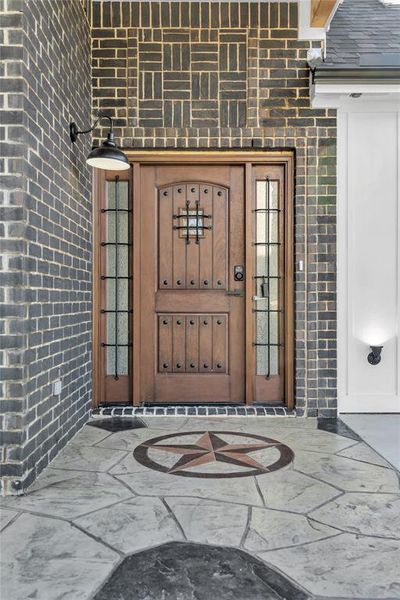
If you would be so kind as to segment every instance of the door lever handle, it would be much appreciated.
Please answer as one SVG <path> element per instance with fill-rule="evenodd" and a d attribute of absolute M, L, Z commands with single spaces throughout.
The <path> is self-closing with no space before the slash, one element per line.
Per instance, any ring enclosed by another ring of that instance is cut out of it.
<path fill-rule="evenodd" d="M 231 289 L 233 290 L 228 290 L 226 291 L 226 295 L 231 296 L 240 296 L 240 297 L 244 296 L 244 290 L 240 289 Z"/>
<path fill-rule="evenodd" d="M 268 299 L 268 297 L 262 296 L 253 296 L 252 299 L 253 301 L 257 301 L 266 300 Z"/>

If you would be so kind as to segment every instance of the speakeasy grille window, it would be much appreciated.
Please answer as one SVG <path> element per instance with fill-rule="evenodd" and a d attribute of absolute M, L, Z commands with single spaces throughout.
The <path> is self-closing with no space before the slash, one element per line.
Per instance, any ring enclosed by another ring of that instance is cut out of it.
<path fill-rule="evenodd" d="M 197 211 L 193 209 L 185 210 L 187 209 L 181 209 L 180 212 L 181 218 L 180 223 L 182 227 L 180 231 L 180 237 L 186 237 L 187 235 L 191 238 L 196 237 L 204 237 L 203 226 L 203 212 L 202 208 Z"/>

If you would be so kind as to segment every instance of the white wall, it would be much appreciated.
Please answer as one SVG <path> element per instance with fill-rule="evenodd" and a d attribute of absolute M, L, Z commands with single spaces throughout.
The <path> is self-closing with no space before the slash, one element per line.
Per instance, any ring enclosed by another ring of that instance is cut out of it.
<path fill-rule="evenodd" d="M 400 295 L 400 209 L 400 103 L 371 102 L 352 99 L 343 103 L 338 112 L 338 369 L 338 398 L 339 412 L 400 412 L 400 347 L 399 343 Z M 372 366 L 366 361 L 370 344 L 383 345 L 382 358 L 380 365 Z"/>

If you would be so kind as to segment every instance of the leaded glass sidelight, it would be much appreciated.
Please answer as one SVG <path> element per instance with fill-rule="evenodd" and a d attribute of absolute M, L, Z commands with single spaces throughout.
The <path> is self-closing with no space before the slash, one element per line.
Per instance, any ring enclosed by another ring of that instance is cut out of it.
<path fill-rule="evenodd" d="M 130 305 L 129 300 L 130 281 L 129 268 L 130 243 L 129 228 L 129 186 L 127 181 L 120 181 L 118 175 L 114 180 L 106 182 L 106 207 L 102 211 L 105 216 L 105 240 L 101 242 L 105 249 L 105 271 L 100 278 L 105 281 L 105 297 L 106 307 L 101 309 L 106 315 L 106 341 L 102 344 L 106 349 L 106 375 L 110 375 L 117 379 L 122 375 L 128 375 L 129 363 L 129 347 L 130 343 L 129 324 Z"/>
<path fill-rule="evenodd" d="M 255 303 L 254 307 L 255 317 L 256 374 L 268 377 L 279 374 L 280 322 L 280 286 L 281 274 L 280 270 L 281 244 L 280 236 L 282 215 L 279 206 L 279 198 L 278 181 L 266 179 L 256 181 L 255 226 Z"/>

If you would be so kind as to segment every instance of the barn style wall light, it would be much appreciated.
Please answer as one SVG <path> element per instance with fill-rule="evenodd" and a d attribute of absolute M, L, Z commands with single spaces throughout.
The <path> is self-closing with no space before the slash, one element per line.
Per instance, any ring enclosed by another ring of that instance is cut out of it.
<path fill-rule="evenodd" d="M 75 122 L 71 122 L 69 126 L 71 143 L 75 143 L 80 135 L 90 133 L 101 119 L 108 119 L 110 124 L 109 131 L 106 138 L 101 145 L 97 147 L 93 147 L 87 158 L 87 164 L 95 168 L 106 170 L 126 170 L 130 168 L 129 162 L 125 154 L 117 147 L 114 136 L 112 117 L 100 113 L 93 126 L 89 129 L 80 132 Z"/>
<path fill-rule="evenodd" d="M 370 365 L 377 365 L 380 363 L 381 359 L 381 354 L 383 347 L 384 346 L 374 346 L 370 345 L 371 352 L 368 354 L 367 359 Z"/>

